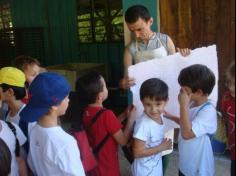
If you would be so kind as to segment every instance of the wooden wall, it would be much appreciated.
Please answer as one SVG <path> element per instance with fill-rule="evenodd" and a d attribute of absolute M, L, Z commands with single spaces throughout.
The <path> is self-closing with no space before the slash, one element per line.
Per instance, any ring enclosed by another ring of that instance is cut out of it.
<path fill-rule="evenodd" d="M 224 71 L 231 61 L 235 59 L 235 0 L 169 0 L 160 0 L 160 6 L 161 32 L 168 34 L 173 40 L 177 47 L 186 47 L 194 49 L 194 48 L 216 44 L 219 60 L 220 80 L 219 84 L 220 88 L 220 98 L 224 89 Z"/>

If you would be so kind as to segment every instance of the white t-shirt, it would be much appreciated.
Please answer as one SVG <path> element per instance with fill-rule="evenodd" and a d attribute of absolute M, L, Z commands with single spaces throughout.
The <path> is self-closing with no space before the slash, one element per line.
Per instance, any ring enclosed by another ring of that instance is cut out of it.
<path fill-rule="evenodd" d="M 210 139 L 208 135 L 216 133 L 217 125 L 217 113 L 215 107 L 211 104 L 204 105 L 194 108 L 190 108 L 189 113 L 190 120 L 192 123 L 192 130 L 195 134 L 196 138 L 189 140 L 184 140 L 180 132 L 179 141 L 179 156 L 180 154 L 179 162 L 179 166 L 180 170 L 184 175 L 189 176 L 212 176 L 215 174 L 215 170 L 214 157 Z"/>
<path fill-rule="evenodd" d="M 6 121 L 14 123 L 18 125 L 19 125 L 20 117 L 20 115 L 19 115 L 22 110 L 23 110 L 26 105 L 24 103 L 16 115 L 13 117 L 10 116 L 10 113 L 7 114 Z"/>
<path fill-rule="evenodd" d="M 8 105 L 5 103 L 1 101 L 0 102 L 0 120 L 5 120 L 6 118 L 6 114 L 8 110 Z"/>
<path fill-rule="evenodd" d="M 63 130 L 61 127 L 44 128 L 35 123 L 32 129 L 29 129 L 30 150 L 28 157 L 28 163 L 30 167 L 35 174 L 39 176 L 85 176 L 84 170 L 82 164 L 80 157 L 80 153 L 77 144 L 76 140 L 71 136 L 65 132 Z"/>
<path fill-rule="evenodd" d="M 136 122 L 133 137 L 142 141 L 146 141 L 146 148 L 150 148 L 155 147 L 161 144 L 164 138 L 164 125 L 161 125 L 154 121 L 145 114 L 143 114 L 142 118 Z M 161 153 L 156 154 L 151 156 L 135 159 L 133 163 L 131 168 L 132 174 L 134 176 L 163 176 L 162 161 L 162 157 Z M 163 115 L 162 118 L 163 120 Z"/>
<path fill-rule="evenodd" d="M 15 154 L 16 141 L 15 136 L 12 131 L 4 121 L 0 120 L 0 125 L 2 129 L 1 129 L 0 133 L 0 137 L 7 145 L 11 152 L 12 158 L 11 168 L 11 172 L 10 176 L 17 176 L 19 175 L 19 171 L 18 166 L 16 159 Z M 19 141 L 20 146 L 21 146 L 26 142 L 26 138 L 25 136 L 21 130 L 17 125 L 13 123 L 16 129 L 17 138 Z"/>

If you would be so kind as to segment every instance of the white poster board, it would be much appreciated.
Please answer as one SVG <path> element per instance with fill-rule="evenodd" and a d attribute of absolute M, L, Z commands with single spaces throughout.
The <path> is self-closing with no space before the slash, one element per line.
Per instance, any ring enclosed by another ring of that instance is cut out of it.
<path fill-rule="evenodd" d="M 179 53 L 159 59 L 155 59 L 137 64 L 129 67 L 128 71 L 131 78 L 135 78 L 137 84 L 131 88 L 133 95 L 133 103 L 137 108 L 137 116 L 141 116 L 143 112 L 143 107 L 140 100 L 139 91 L 142 84 L 145 80 L 152 78 L 159 78 L 167 83 L 169 87 L 169 101 L 167 105 L 166 110 L 172 114 L 179 117 L 179 109 L 178 96 L 180 88 L 178 81 L 178 75 L 182 69 L 194 64 L 202 64 L 208 66 L 214 73 L 216 77 L 216 85 L 212 93 L 209 97 L 216 106 L 218 99 L 218 81 L 219 77 L 218 70 L 218 61 L 216 49 L 215 45 L 207 47 L 199 48 L 192 51 L 190 56 L 186 57 L 182 57 Z M 174 128 L 178 128 L 177 124 L 167 119 L 164 120 L 166 135 L 169 130 L 169 136 L 173 140 L 173 129 L 171 132 L 170 130 Z"/>

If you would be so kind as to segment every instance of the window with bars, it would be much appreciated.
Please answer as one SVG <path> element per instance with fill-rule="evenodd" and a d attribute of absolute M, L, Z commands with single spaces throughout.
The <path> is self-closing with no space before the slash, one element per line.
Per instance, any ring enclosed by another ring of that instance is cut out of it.
<path fill-rule="evenodd" d="M 10 4 L 8 3 L 4 3 L 6 4 L 0 4 L 0 30 L 3 29 L 7 29 L 12 28 L 12 20 L 11 15 Z"/>
<path fill-rule="evenodd" d="M 1 46 L 4 45 L 10 45 L 14 46 L 14 38 L 13 25 L 12 21 L 11 12 L 10 4 L 8 3 L 0 3 L 0 38 Z"/>
<path fill-rule="evenodd" d="M 82 43 L 100 42 L 104 42 L 123 41 L 124 36 L 123 23 L 123 19 L 122 0 L 77 0 L 77 4 L 78 8 L 77 7 L 78 21 L 78 29 L 79 41 Z"/>

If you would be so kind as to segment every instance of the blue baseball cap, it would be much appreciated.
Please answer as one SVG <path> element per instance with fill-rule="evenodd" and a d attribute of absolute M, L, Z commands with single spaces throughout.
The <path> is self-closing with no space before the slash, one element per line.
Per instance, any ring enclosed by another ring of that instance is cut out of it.
<path fill-rule="evenodd" d="M 47 72 L 48 73 L 42 73 L 38 75 L 32 83 L 29 88 L 29 94 L 32 96 L 29 102 L 20 114 L 21 118 L 22 121 L 29 122 L 33 122 L 37 121 L 37 120 L 48 112 L 52 106 L 59 105 L 69 94 L 71 89 L 69 84 L 67 80 L 62 76 L 55 73 L 51 73 Z"/>

